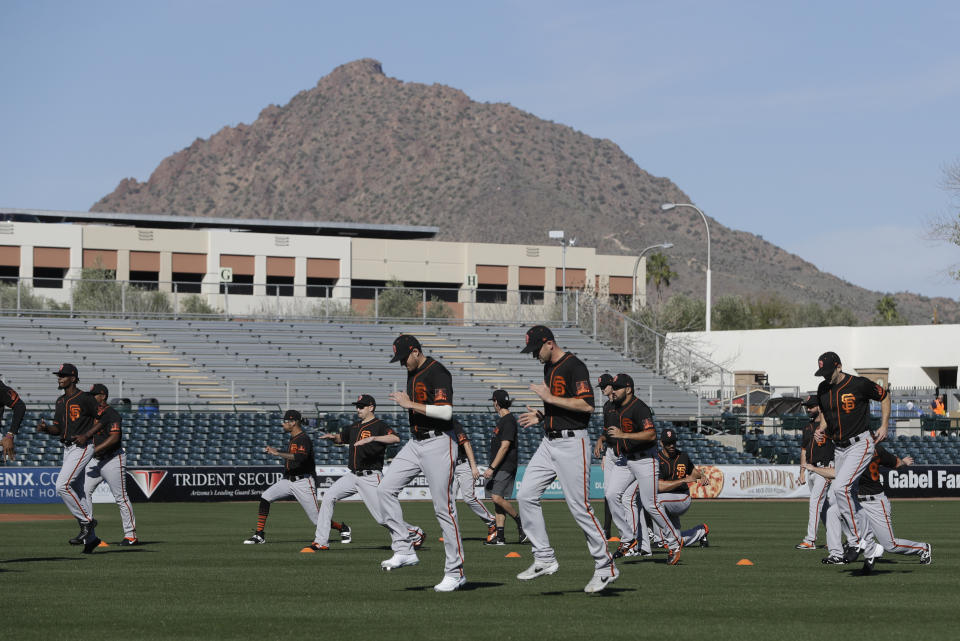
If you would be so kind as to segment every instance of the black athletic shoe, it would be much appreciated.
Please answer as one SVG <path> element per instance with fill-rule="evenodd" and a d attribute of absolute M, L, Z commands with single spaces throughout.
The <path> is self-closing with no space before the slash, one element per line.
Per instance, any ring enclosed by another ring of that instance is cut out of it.
<path fill-rule="evenodd" d="M 93 538 L 85 542 L 83 548 L 82 553 L 87 554 L 92 554 L 95 548 L 101 543 L 101 539 L 94 537 Z"/>
<path fill-rule="evenodd" d="M 118 544 L 121 546 L 135 546 L 139 544 L 138 538 L 132 538 L 126 537 Z"/>
<path fill-rule="evenodd" d="M 840 556 L 835 556 L 831 555 L 821 560 L 823 564 L 834 565 L 843 565 L 847 563 L 844 557 Z"/>
<path fill-rule="evenodd" d="M 843 557 L 846 563 L 852 563 L 856 561 L 860 555 L 862 551 L 858 546 L 855 546 L 846 548 Z"/>
<path fill-rule="evenodd" d="M 68 541 L 72 545 L 79 545 L 84 544 L 85 540 L 89 537 L 90 532 L 95 528 L 98 522 L 94 518 L 92 521 L 86 522 L 80 522 L 80 530 L 76 537 Z"/>
<path fill-rule="evenodd" d="M 864 563 L 862 569 L 862 574 L 867 575 L 871 574 L 874 566 L 875 558 L 865 558 Z"/>
<path fill-rule="evenodd" d="M 521 544 L 529 543 L 529 539 L 528 537 L 523 530 L 519 530 L 519 536 L 518 543 Z"/>

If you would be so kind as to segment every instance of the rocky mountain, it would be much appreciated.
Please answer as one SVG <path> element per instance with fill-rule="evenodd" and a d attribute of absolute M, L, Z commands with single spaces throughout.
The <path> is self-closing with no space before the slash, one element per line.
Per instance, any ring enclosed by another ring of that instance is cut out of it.
<path fill-rule="evenodd" d="M 649 175 L 611 141 L 595 139 L 566 126 L 544 120 L 506 104 L 478 103 L 453 87 L 403 82 L 385 75 L 378 60 L 363 59 L 340 66 L 311 88 L 295 95 L 286 106 L 267 106 L 253 124 L 225 128 L 164 159 L 145 183 L 128 177 L 90 211 L 429 225 L 440 227 L 439 240 L 544 244 L 548 229 L 564 229 L 569 236 L 604 253 L 631 254 L 658 242 L 674 242 L 668 256 L 678 275 L 668 291 L 702 296 L 705 265 L 705 240 L 701 218 L 691 211 L 661 212 L 660 203 L 690 201 L 670 179 Z M 787 299 L 848 306 L 863 320 L 871 319 L 880 294 L 852 285 L 762 239 L 762 228 L 738 232 L 711 218 L 713 297 L 734 294 L 763 297 L 776 292 Z M 954 301 L 898 293 L 898 308 L 911 322 L 929 323 L 935 305 L 941 322 L 960 321 L 960 306 Z"/>

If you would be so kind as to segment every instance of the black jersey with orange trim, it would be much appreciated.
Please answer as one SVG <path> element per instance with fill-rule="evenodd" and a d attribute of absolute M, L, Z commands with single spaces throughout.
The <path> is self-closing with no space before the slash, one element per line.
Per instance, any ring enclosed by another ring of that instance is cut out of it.
<path fill-rule="evenodd" d="M 621 406 L 611 403 L 611 407 L 605 415 L 605 427 L 616 427 L 626 433 L 650 432 L 654 438 L 648 442 L 640 442 L 630 439 L 616 438 L 607 440 L 617 456 L 630 455 L 634 457 L 645 458 L 655 456 L 657 447 L 656 432 L 651 410 L 646 404 L 633 395 L 629 400 Z"/>
<path fill-rule="evenodd" d="M 817 399 L 822 413 L 827 423 L 826 434 L 836 442 L 852 438 L 869 430 L 870 400 L 883 401 L 888 393 L 883 387 L 864 377 L 846 374 L 844 378 L 835 385 L 826 380 L 820 383 L 817 393 Z"/>
<path fill-rule="evenodd" d="M 660 450 L 658 455 L 659 473 L 659 478 L 668 481 L 672 481 L 684 479 L 694 471 L 695 467 L 687 453 L 681 450 L 677 449 L 672 457 L 666 450 Z M 689 494 L 689 486 L 685 483 L 670 491 L 673 493 L 678 493 Z"/>
<path fill-rule="evenodd" d="M 544 381 L 553 396 L 564 398 L 577 398 L 585 400 L 591 408 L 589 411 L 578 411 L 570 410 L 548 403 L 544 403 L 544 429 L 549 432 L 573 429 L 586 429 L 595 404 L 593 389 L 589 373 L 585 364 L 572 353 L 567 352 L 555 363 L 544 364 Z"/>
<path fill-rule="evenodd" d="M 384 465 L 385 453 L 388 446 L 382 442 L 374 441 L 358 446 L 354 444 L 363 438 L 392 435 L 396 434 L 389 425 L 377 418 L 373 418 L 365 423 L 357 422 L 342 429 L 340 433 L 341 442 L 348 444 L 348 468 L 354 472 L 366 470 L 382 470 Z"/>
<path fill-rule="evenodd" d="M 501 447 L 502 443 L 506 441 L 510 442 L 510 446 L 499 467 L 503 472 L 516 472 L 518 465 L 518 448 L 517 444 L 518 426 L 517 419 L 513 414 L 508 412 L 499 418 L 494 428 L 491 441 L 489 462 L 492 464 Z"/>
<path fill-rule="evenodd" d="M 298 435 L 292 436 L 285 452 L 295 455 L 292 460 L 285 460 L 284 465 L 284 477 L 289 478 L 307 475 L 314 476 L 316 472 L 316 468 L 313 443 L 309 436 L 306 432 L 301 431 Z"/>
<path fill-rule="evenodd" d="M 881 467 L 892 469 L 896 468 L 898 457 L 884 448 L 881 444 L 877 444 L 870 462 L 860 477 L 859 482 L 858 495 L 873 495 L 880 494 L 884 492 L 879 469 Z"/>
<path fill-rule="evenodd" d="M 117 434 L 119 438 L 116 442 L 107 449 L 102 451 L 100 455 L 101 460 L 109 458 L 119 451 L 122 446 L 122 416 L 112 407 L 108 405 L 99 408 L 98 419 L 101 428 L 95 433 L 93 439 L 95 447 L 104 442 L 113 434 Z"/>
<path fill-rule="evenodd" d="M 458 421 L 454 419 L 453 424 L 453 436 L 458 444 L 457 464 L 468 461 L 465 449 L 465 444 L 470 442 L 469 436 L 464 429 L 462 424 Z"/>
<path fill-rule="evenodd" d="M 69 396 L 65 393 L 58 397 L 56 402 L 53 421 L 60 431 L 60 439 L 64 442 L 71 442 L 75 436 L 88 432 L 99 415 L 99 408 L 96 399 L 88 393 L 78 390 Z"/>
<path fill-rule="evenodd" d="M 819 427 L 819 421 L 807 423 L 802 432 L 801 448 L 806 452 L 806 462 L 813 465 L 818 466 L 825 467 L 834 461 L 835 455 L 834 451 L 835 447 L 834 442 L 824 435 L 818 440 L 816 437 L 816 432 Z"/>
<path fill-rule="evenodd" d="M 426 357 L 424 363 L 413 372 L 408 372 L 406 393 L 413 402 L 428 405 L 452 405 L 453 393 L 452 376 L 445 366 L 431 357 Z M 419 434 L 429 431 L 450 431 L 453 427 L 453 421 L 431 417 L 408 410 L 409 422 L 411 430 L 414 434 Z"/>
<path fill-rule="evenodd" d="M 0 382 L 0 426 L 2 426 L 2 421 L 5 408 L 10 408 L 12 411 L 11 427 L 5 431 L 17 435 L 26 410 L 26 406 L 16 391 Z"/>

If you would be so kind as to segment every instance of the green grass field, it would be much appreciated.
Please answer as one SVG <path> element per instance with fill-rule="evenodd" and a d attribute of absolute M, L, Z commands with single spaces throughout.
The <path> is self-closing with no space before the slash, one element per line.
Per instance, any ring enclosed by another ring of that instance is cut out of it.
<path fill-rule="evenodd" d="M 659 639 L 694 638 L 717 639 L 956 639 L 960 635 L 957 527 L 960 523 L 960 501 L 895 501 L 893 522 L 897 535 L 934 544 L 934 564 L 922 567 L 915 558 L 885 556 L 871 576 L 859 576 L 861 564 L 828 567 L 819 563 L 826 551 L 796 551 L 806 522 L 806 502 L 695 502 L 684 524 L 709 523 L 711 547 L 685 550 L 679 566 L 667 566 L 665 554 L 620 560 L 621 577 L 607 592 L 592 596 L 581 592 L 593 570 L 583 539 L 562 502 L 545 503 L 546 522 L 561 565 L 559 573 L 526 583 L 514 577 L 532 561 L 529 546 L 484 547 L 485 526 L 461 506 L 468 584 L 460 593 L 436 594 L 431 587 L 442 578 L 443 549 L 429 503 L 405 503 L 405 518 L 426 528 L 429 539 L 420 554 L 420 565 L 386 573 L 378 565 L 390 555 L 386 532 L 372 521 L 361 503 L 340 503 L 335 516 L 353 527 L 353 544 L 332 543 L 330 552 L 310 555 L 298 552 L 312 537 L 312 527 L 296 503 L 275 503 L 268 522 L 266 546 L 241 546 L 255 523 L 256 503 L 134 505 L 143 546 L 123 549 L 114 543 L 122 537 L 116 506 L 97 504 L 98 534 L 113 545 L 87 557 L 65 542 L 76 533 L 75 521 L 0 522 L 0 637 L 13 640 L 42 639 L 361 639 Z M 66 514 L 65 507 L 58 505 L 0 505 L 0 513 Z M 508 524 L 508 540 L 515 540 L 515 530 Z M 736 566 L 745 557 L 755 565 Z M 504 558 L 513 550 L 523 558 Z"/>

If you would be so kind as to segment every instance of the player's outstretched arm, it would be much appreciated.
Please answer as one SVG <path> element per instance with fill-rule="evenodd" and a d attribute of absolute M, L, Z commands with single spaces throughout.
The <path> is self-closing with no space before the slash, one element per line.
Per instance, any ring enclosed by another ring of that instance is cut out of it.
<path fill-rule="evenodd" d="M 521 427 L 529 427 L 537 424 L 542 420 L 544 416 L 542 411 L 534 409 L 529 406 L 526 406 L 527 411 L 519 415 L 518 422 Z"/>

